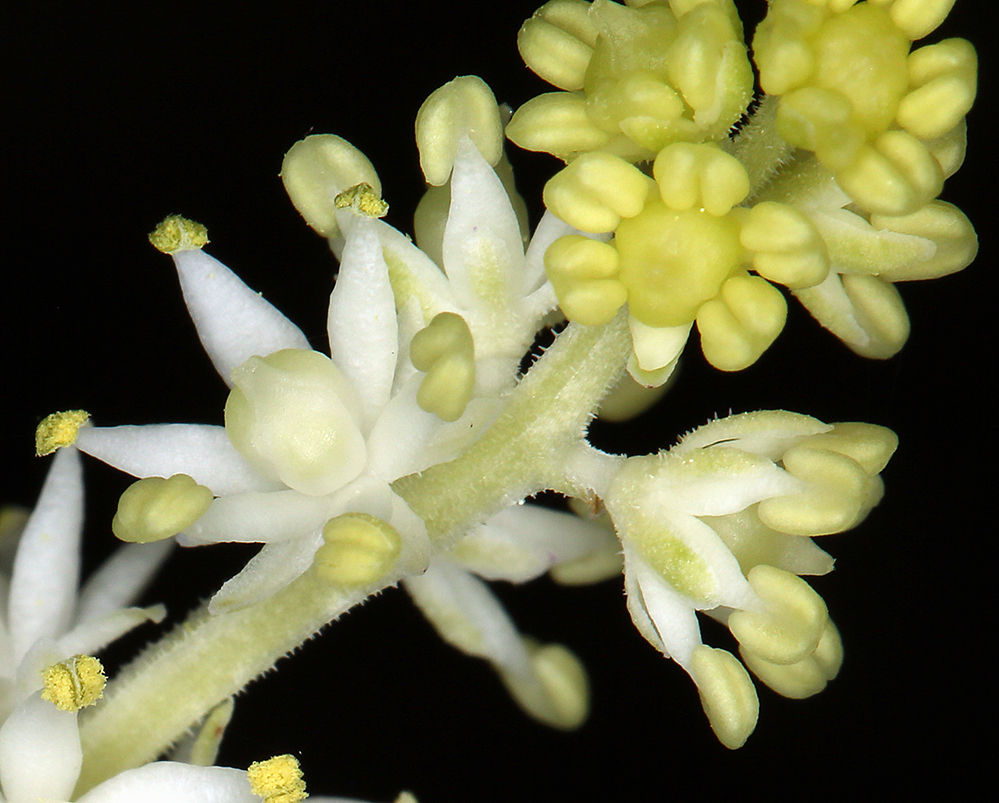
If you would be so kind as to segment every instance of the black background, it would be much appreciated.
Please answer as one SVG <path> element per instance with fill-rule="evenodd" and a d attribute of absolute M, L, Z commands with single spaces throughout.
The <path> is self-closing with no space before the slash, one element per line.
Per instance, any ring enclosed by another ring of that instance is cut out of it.
<path fill-rule="evenodd" d="M 995 488 L 994 338 L 993 215 L 981 201 L 995 181 L 986 144 L 992 121 L 987 77 L 971 123 L 970 157 L 942 195 L 963 207 L 979 228 L 984 254 L 963 274 L 901 288 L 914 324 L 904 353 L 883 364 L 855 357 L 793 305 L 787 330 L 759 364 L 736 376 L 709 370 L 694 346 L 675 390 L 652 412 L 626 427 L 596 426 L 593 439 L 605 448 L 636 453 L 657 449 L 715 414 L 781 406 L 829 420 L 865 420 L 895 428 L 902 443 L 885 476 L 888 497 L 859 530 L 821 543 L 838 558 L 836 573 L 815 582 L 842 631 L 848 656 L 840 678 L 816 698 L 796 703 L 761 689 L 761 724 L 745 748 L 733 754 L 715 743 L 686 674 L 646 644 L 630 624 L 619 581 L 587 589 L 557 589 L 546 581 L 498 591 L 526 633 L 569 644 L 589 666 L 594 690 L 592 719 L 576 734 L 553 733 L 527 720 L 507 699 L 488 668 L 443 646 L 400 591 L 392 591 L 350 615 L 242 696 L 219 762 L 237 766 L 281 752 L 299 753 L 313 792 L 386 800 L 408 787 L 423 801 L 592 799 L 601 790 L 637 802 L 689 794 L 827 798 L 860 791 L 905 791 L 945 784 L 957 792 L 979 770 L 976 726 L 989 719 L 995 673 L 988 659 Z M 414 113 L 428 93 L 457 74 L 479 74 L 501 100 L 516 106 L 546 88 L 517 58 L 514 35 L 534 2 L 446 3 L 152 3 L 7 3 L 3 35 L 3 358 L 2 497 L 32 505 L 48 463 L 32 457 L 33 427 L 54 409 L 86 408 L 100 424 L 178 422 L 220 423 L 226 392 L 196 340 L 169 261 L 146 244 L 146 233 L 166 214 L 180 212 L 209 226 L 212 252 L 303 327 L 317 348 L 324 348 L 325 310 L 335 262 L 287 201 L 277 175 L 282 154 L 306 133 L 338 133 L 365 151 L 380 171 L 392 223 L 405 231 L 422 186 L 411 130 Z M 233 547 L 177 554 L 147 600 L 167 599 L 175 616 L 231 575 L 249 554 Z M 114 547 L 108 524 L 127 477 L 88 461 L 88 568 Z M 979 44 L 983 77 L 996 74 L 985 37 L 997 34 L 988 3 L 964 0 L 933 39 L 962 34 Z M 556 163 L 545 156 L 516 154 L 522 191 L 533 204 Z M 706 625 L 705 640 L 728 647 L 728 634 Z M 121 654 L 155 635 L 151 628 L 131 640 Z M 764 3 L 740 3 L 758 17 Z"/>

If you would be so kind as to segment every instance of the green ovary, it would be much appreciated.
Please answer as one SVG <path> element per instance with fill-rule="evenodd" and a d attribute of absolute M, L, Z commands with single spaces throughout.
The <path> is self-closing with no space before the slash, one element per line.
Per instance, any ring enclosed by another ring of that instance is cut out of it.
<path fill-rule="evenodd" d="M 653 201 L 636 217 L 622 221 L 616 232 L 615 243 L 619 257 L 620 279 L 627 289 L 630 313 L 640 322 L 651 327 L 670 327 L 686 324 L 694 319 L 701 304 L 717 295 L 723 282 L 740 265 L 742 254 L 737 224 L 730 217 L 716 217 L 699 210 L 673 211 L 660 201 Z"/>

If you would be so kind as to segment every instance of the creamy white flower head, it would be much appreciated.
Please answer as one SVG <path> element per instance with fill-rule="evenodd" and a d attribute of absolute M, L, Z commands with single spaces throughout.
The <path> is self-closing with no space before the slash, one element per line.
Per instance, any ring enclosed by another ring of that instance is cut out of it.
<path fill-rule="evenodd" d="M 668 452 L 627 460 L 604 500 L 623 544 L 628 607 L 637 628 L 656 648 L 679 663 L 695 680 L 713 728 L 725 746 L 740 747 L 756 725 L 756 696 L 746 670 L 728 653 L 703 646 L 695 612 L 701 610 L 726 623 L 740 644 L 743 659 L 760 679 L 787 697 L 805 697 L 820 691 L 836 673 L 843 653 L 821 598 L 796 576 L 830 572 L 834 561 L 808 537 L 842 531 L 857 525 L 880 499 L 883 487 L 879 475 L 896 447 L 896 437 L 887 429 L 864 424 L 825 424 L 813 418 L 783 411 L 765 411 L 722 418 L 694 431 Z"/>
<path fill-rule="evenodd" d="M 145 608 L 127 607 L 136 600 L 166 556 L 170 544 L 129 545 L 120 549 L 79 588 L 80 544 L 83 527 L 83 487 L 82 468 L 78 450 L 70 446 L 56 453 L 35 508 L 3 533 L 3 540 L 17 543 L 12 568 L 0 571 L 0 723 L 17 703 L 41 687 L 40 669 L 76 654 L 97 652 L 127 631 L 148 620 L 160 621 L 165 613 L 161 605 Z"/>
<path fill-rule="evenodd" d="M 459 148 L 451 182 L 452 197 L 443 242 L 446 274 L 405 236 L 363 210 L 370 204 L 336 203 L 333 211 L 342 243 L 340 271 L 330 301 L 328 321 L 330 357 L 311 350 L 301 331 L 220 263 L 195 246 L 173 251 L 185 299 L 204 346 L 223 379 L 233 388 L 226 409 L 226 427 L 193 425 L 87 428 L 79 434 L 78 448 L 145 480 L 122 497 L 116 532 L 129 540 L 150 540 L 183 532 L 182 545 L 236 541 L 265 543 L 260 553 L 211 600 L 215 612 L 254 603 L 288 584 L 312 565 L 328 522 L 346 513 L 368 514 L 384 521 L 401 534 L 400 573 L 423 572 L 429 560 L 429 546 L 422 522 L 390 487 L 392 480 L 457 456 L 495 416 L 501 394 L 516 383 L 519 362 L 555 301 L 541 267 L 541 253 L 565 227 L 549 219 L 525 256 L 511 201 L 493 170 L 467 138 Z M 443 312 L 462 318 L 474 352 L 474 384 L 469 402 L 451 423 L 427 409 L 420 393 L 438 401 L 450 393 L 448 377 L 425 393 L 440 361 L 455 356 L 447 343 L 440 349 L 435 325 Z"/>

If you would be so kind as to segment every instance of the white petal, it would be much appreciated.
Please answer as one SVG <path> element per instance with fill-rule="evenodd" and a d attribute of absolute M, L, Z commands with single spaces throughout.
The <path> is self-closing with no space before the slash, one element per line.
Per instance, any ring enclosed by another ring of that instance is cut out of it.
<path fill-rule="evenodd" d="M 210 613 L 216 614 L 245 607 L 268 597 L 285 587 L 308 569 L 323 541 L 321 531 L 316 531 L 288 541 L 272 544 L 266 544 L 246 565 L 240 572 L 224 584 L 211 600 L 209 606 Z"/>
<path fill-rule="evenodd" d="M 451 180 L 451 204 L 442 245 L 444 266 L 454 295 L 463 309 L 473 312 L 473 319 L 509 306 L 510 301 L 520 296 L 524 255 L 519 225 L 508 196 L 499 178 L 468 138 L 464 137 L 460 145 Z"/>
<path fill-rule="evenodd" d="M 425 445 L 442 426 L 441 419 L 419 407 L 415 397 L 424 375 L 412 376 L 383 409 L 367 437 L 368 459 L 368 470 L 388 482 L 427 467 L 424 457 Z"/>
<path fill-rule="evenodd" d="M 804 437 L 830 431 L 833 427 L 809 416 L 782 410 L 762 410 L 733 415 L 711 421 L 682 437 L 677 445 L 670 449 L 670 455 L 678 455 L 722 443 L 726 446 L 763 456 L 775 462 L 781 460 L 786 450 Z"/>
<path fill-rule="evenodd" d="M 530 660 L 522 638 L 503 606 L 484 582 L 443 558 L 433 560 L 427 572 L 421 576 L 407 578 L 404 582 L 414 601 L 443 639 L 467 654 L 487 659 L 498 668 L 524 675 L 531 674 Z"/>
<path fill-rule="evenodd" d="M 331 295 L 328 316 L 328 330 L 332 359 L 366 400 L 362 412 L 366 420 L 365 431 L 369 430 L 378 413 L 388 400 L 392 388 L 399 348 L 395 301 L 375 223 L 371 220 L 359 220 L 348 234 L 335 287 Z"/>
<path fill-rule="evenodd" d="M 76 655 L 91 655 L 101 650 L 127 632 L 148 621 L 161 622 L 167 613 L 164 605 L 154 605 L 145 608 L 131 607 L 102 614 L 74 627 L 71 631 L 57 640 L 57 648 L 63 659 Z"/>
<path fill-rule="evenodd" d="M 59 711 L 53 704 L 42 700 L 37 692 L 16 708 L 0 729 L 0 777 L 5 797 L 13 803 L 44 800 L 68 801 L 78 778 L 82 759 L 76 712 Z"/>
<path fill-rule="evenodd" d="M 156 425 L 107 427 L 84 427 L 78 434 L 77 445 L 83 451 L 121 470 L 139 477 L 159 476 L 168 477 L 180 473 L 187 474 L 219 495 L 252 491 L 268 491 L 285 487 L 278 483 L 261 477 L 232 446 L 223 427 L 208 425 L 162 424 Z"/>
<path fill-rule="evenodd" d="M 202 767 L 172 762 L 161 761 L 125 771 L 99 785 L 78 799 L 77 803 L 260 803 L 260 798 L 252 793 L 244 771 L 225 767 Z"/>
<path fill-rule="evenodd" d="M 452 550 L 449 557 L 488 580 L 500 579 L 521 583 L 538 577 L 554 566 L 576 560 L 598 550 L 619 548 L 617 540 L 609 529 L 574 515 L 529 504 L 511 505 L 492 517 L 475 531 L 461 540 Z"/>
<path fill-rule="evenodd" d="M 79 597 L 76 622 L 84 622 L 101 615 L 127 607 L 135 603 L 172 550 L 173 544 L 171 538 L 162 541 L 145 544 L 127 544 L 118 548 L 85 583 Z"/>
<path fill-rule="evenodd" d="M 641 323 L 629 314 L 629 327 L 632 336 L 634 353 L 641 370 L 650 372 L 659 370 L 675 362 L 679 357 L 689 337 L 691 324 L 669 327 L 651 327 Z M 664 383 L 668 375 L 661 379 Z"/>
<path fill-rule="evenodd" d="M 223 380 L 231 387 L 230 372 L 252 355 L 264 356 L 282 349 L 311 349 L 302 331 L 274 307 L 246 285 L 222 263 L 200 250 L 179 251 L 174 257 L 185 301 L 206 351 Z"/>
<path fill-rule="evenodd" d="M 390 266 L 397 306 L 401 309 L 415 300 L 423 312 L 425 326 L 437 314 L 444 311 L 458 312 L 448 280 L 439 266 L 406 236 L 379 220 L 375 225 L 382 246 L 384 258 Z"/>
<path fill-rule="evenodd" d="M 273 543 L 301 536 L 323 526 L 331 517 L 331 505 L 326 497 L 307 496 L 292 489 L 267 493 L 251 493 L 227 495 L 214 500 L 206 513 L 185 531 L 185 535 L 200 543 L 239 542 L 254 542 Z"/>
<path fill-rule="evenodd" d="M 701 641 L 695 609 L 687 598 L 679 594 L 642 560 L 635 550 L 625 545 L 625 568 L 627 599 L 627 607 L 637 628 L 655 647 L 676 661 L 689 672 L 691 652 Z"/>
<path fill-rule="evenodd" d="M 14 658 L 18 662 L 37 639 L 59 636 L 71 623 L 74 613 L 80 568 L 80 541 L 83 519 L 83 485 L 81 461 L 77 449 L 71 447 L 59 450 L 48 473 L 37 504 L 19 541 L 11 582 L 8 613 Z"/>

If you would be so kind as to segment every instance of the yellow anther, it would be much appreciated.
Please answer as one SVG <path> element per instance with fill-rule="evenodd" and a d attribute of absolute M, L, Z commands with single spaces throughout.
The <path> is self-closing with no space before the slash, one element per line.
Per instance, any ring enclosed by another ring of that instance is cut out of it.
<path fill-rule="evenodd" d="M 387 522 L 365 513 L 347 513 L 331 520 L 323 527 L 324 545 L 320 547 L 315 556 L 314 565 L 317 574 L 324 580 L 332 584 L 350 586 L 363 586 L 380 579 L 393 567 L 401 551 L 402 541 L 398 532 Z"/>
<path fill-rule="evenodd" d="M 199 484 L 187 474 L 177 474 L 169 478 L 155 477 L 141 479 L 134 483 L 122 494 L 112 524 L 112 531 L 120 540 L 135 543 L 148 543 L 171 537 L 181 532 L 193 524 L 207 511 L 213 499 L 211 490 Z"/>
<path fill-rule="evenodd" d="M 307 798 L 306 786 L 298 760 L 290 754 L 284 754 L 264 761 L 252 763 L 247 770 L 247 777 L 252 793 L 262 798 L 265 803 L 297 803 Z"/>
<path fill-rule="evenodd" d="M 568 319 L 587 325 L 600 325 L 608 323 L 627 300 L 627 290 L 617 278 L 618 256 L 614 247 L 606 243 L 578 235 L 567 235 L 556 240 L 547 250 L 544 257 L 545 270 L 554 288 L 562 309 Z"/>
<path fill-rule="evenodd" d="M 754 729 L 758 718 L 759 703 L 753 683 L 743 665 L 730 652 L 699 645 L 692 651 L 690 671 L 697 686 L 703 709 L 716 736 L 723 745 L 730 749 L 737 749 L 742 746 Z"/>
<path fill-rule="evenodd" d="M 898 437 L 893 431 L 885 427 L 861 422 L 846 422 L 834 424 L 831 431 L 810 436 L 801 442 L 810 448 L 823 449 L 850 457 L 858 463 L 869 476 L 877 475 L 885 468 L 898 446 Z"/>
<path fill-rule="evenodd" d="M 935 278 L 961 270 L 973 261 L 978 251 L 978 241 L 974 228 L 969 220 L 960 209 L 946 202 L 934 200 L 913 214 L 898 217 L 878 215 L 871 215 L 871 224 L 875 229 L 923 238 L 932 243 L 931 256 L 914 259 L 886 270 L 878 271 L 879 276 L 890 281 L 897 281 Z"/>
<path fill-rule="evenodd" d="M 755 362 L 774 341 L 783 329 L 786 319 L 787 307 L 781 292 L 764 279 L 743 273 L 725 280 L 719 296 L 706 302 L 698 309 L 696 319 L 705 358 L 713 365 L 721 370 L 731 371 L 742 370 Z"/>
<path fill-rule="evenodd" d="M 417 394 L 417 401 L 421 408 L 436 415 L 445 421 L 455 421 L 460 418 L 472 397 L 475 383 L 475 366 L 474 343 L 469 327 L 463 318 L 456 313 L 444 312 L 437 315 L 428 326 L 414 335 L 410 348 L 410 358 L 415 368 L 426 373 Z"/>
<path fill-rule="evenodd" d="M 178 215 L 171 215 L 162 220 L 148 236 L 150 243 L 159 251 L 166 254 L 173 254 L 181 251 L 198 250 L 204 247 L 209 241 L 206 227 L 201 224 Z"/>
<path fill-rule="evenodd" d="M 585 0 L 550 0 L 525 22 L 518 34 L 517 43 L 520 54 L 529 68 L 551 84 L 565 90 L 577 90 L 582 88 L 585 74 L 599 30 L 588 14 L 590 3 Z"/>
<path fill-rule="evenodd" d="M 668 52 L 666 64 L 671 82 L 694 112 L 694 122 L 711 137 L 723 136 L 745 109 L 752 97 L 753 74 L 742 39 L 741 25 L 732 23 L 736 15 L 727 13 L 719 3 L 701 2 L 692 5 L 689 11 L 679 14 L 678 33 Z"/>
<path fill-rule="evenodd" d="M 679 212 L 670 209 L 658 198 L 648 202 L 640 215 L 621 222 L 616 231 L 614 243 L 619 255 L 620 279 L 628 289 L 630 313 L 640 322 L 652 327 L 672 327 L 690 323 L 703 303 L 718 294 L 724 281 L 737 269 L 743 258 L 737 222 L 731 216 L 719 217 L 695 210 Z"/>
<path fill-rule="evenodd" d="M 461 139 L 467 135 L 485 159 L 492 165 L 497 165 L 503 154 L 503 127 L 498 106 L 491 90 L 483 80 L 475 76 L 462 76 L 455 79 L 436 90 L 424 101 L 417 114 L 415 128 L 421 168 L 428 184 L 443 185 L 450 177 Z"/>
<path fill-rule="evenodd" d="M 544 204 L 555 215 L 580 230 L 595 233 L 614 231 L 623 218 L 632 218 L 641 212 L 650 190 L 650 179 L 632 165 L 618 157 L 599 152 L 583 154 L 547 182 L 544 191 Z"/>
<path fill-rule="evenodd" d="M 529 715 L 550 726 L 565 730 L 572 730 L 584 724 L 589 712 L 590 693 L 588 677 L 582 662 L 565 646 L 558 644 L 539 645 L 530 639 L 524 639 L 529 655 L 534 677 L 529 679 L 513 673 L 501 673 L 501 677 L 514 698 Z M 540 684 L 542 692 L 539 696 L 536 684 Z"/>
<path fill-rule="evenodd" d="M 611 138 L 609 134 L 595 125 L 589 116 L 586 98 L 577 93 L 558 92 L 542 94 L 530 100 L 517 109 L 506 128 L 506 136 L 517 145 L 526 150 L 546 152 L 567 161 L 579 153 L 595 150 L 604 146 Z"/>
<path fill-rule="evenodd" d="M 862 147 L 853 163 L 835 173 L 837 184 L 860 206 L 874 213 L 897 216 L 912 214 L 938 195 L 943 186 L 943 174 L 941 166 L 924 144 L 911 134 L 901 130 L 891 130 L 882 134 L 870 144 Z"/>
<path fill-rule="evenodd" d="M 359 215 L 367 217 L 378 218 L 384 217 L 387 213 L 389 206 L 373 189 L 370 184 L 362 182 L 347 189 L 335 196 L 333 206 L 337 209 L 350 209 Z"/>
<path fill-rule="evenodd" d="M 89 419 L 89 414 L 81 409 L 50 414 L 40 422 L 36 429 L 35 438 L 36 455 L 43 456 L 50 454 L 60 448 L 71 445 L 75 442 L 79 430 Z"/>
<path fill-rule="evenodd" d="M 747 667 L 770 688 L 783 696 L 794 699 L 804 699 L 822 691 L 830 680 L 835 678 L 842 664 L 843 656 L 843 647 L 838 631 L 831 620 L 827 621 L 818 645 L 812 654 L 795 663 L 782 665 L 768 661 L 752 651 L 740 647 L 740 654 Z"/>
<path fill-rule="evenodd" d="M 364 154 L 344 139 L 334 135 L 312 135 L 298 142 L 287 152 L 282 163 L 281 176 L 286 191 L 295 207 L 311 227 L 320 234 L 328 238 L 340 235 L 335 216 L 334 198 L 341 192 L 362 183 L 369 185 L 377 198 L 381 196 L 381 185 L 374 167 Z"/>
<path fill-rule="evenodd" d="M 896 119 L 899 125 L 920 139 L 934 139 L 944 135 L 960 122 L 971 108 L 977 91 L 977 56 L 974 48 L 967 40 L 954 38 L 916 50 L 908 57 L 909 81 L 913 89 L 901 100 Z"/>
<path fill-rule="evenodd" d="M 858 462 L 845 455 L 800 444 L 788 450 L 782 460 L 785 470 L 806 483 L 807 487 L 799 493 L 769 498 L 760 503 L 758 510 L 761 521 L 773 529 L 793 535 L 822 535 L 845 531 L 856 524 L 867 496 L 868 475 Z"/>
<path fill-rule="evenodd" d="M 807 216 L 790 205 L 776 202 L 762 202 L 753 207 L 741 221 L 740 242 L 752 255 L 753 268 L 766 279 L 793 288 L 811 287 L 822 282 L 828 274 L 829 260 L 825 243 L 819 231 Z"/>
<path fill-rule="evenodd" d="M 354 389 L 329 358 L 315 351 L 287 349 L 262 357 L 254 356 L 232 371 L 233 388 L 226 403 L 225 424 L 228 437 L 240 454 L 266 477 L 280 481 L 300 492 L 312 495 L 331 493 L 356 477 L 364 467 L 367 454 L 366 446 L 351 409 L 354 402 Z"/>
<path fill-rule="evenodd" d="M 766 612 L 734 611 L 728 621 L 729 628 L 744 649 L 774 664 L 787 665 L 796 663 L 811 655 L 815 651 L 826 628 L 828 613 L 824 601 L 805 581 L 790 572 L 761 563 L 749 571 L 747 580 L 766 606 Z"/>
<path fill-rule="evenodd" d="M 699 209 L 716 216 L 723 216 L 746 197 L 750 188 L 749 179 L 745 169 L 736 159 L 712 145 L 683 143 L 676 143 L 663 149 L 655 160 L 653 172 L 663 202 L 673 210 L 680 211 Z"/>
<path fill-rule="evenodd" d="M 792 699 L 804 699 L 819 693 L 826 687 L 828 680 L 812 654 L 792 664 L 780 664 L 767 661 L 759 655 L 744 648 L 740 648 L 740 656 L 749 670 L 771 689 L 785 697 Z"/>
<path fill-rule="evenodd" d="M 41 695 L 42 699 L 52 703 L 60 710 L 74 712 L 94 704 L 103 696 L 106 678 L 100 661 L 90 656 L 78 655 L 42 670 L 44 686 Z"/>

